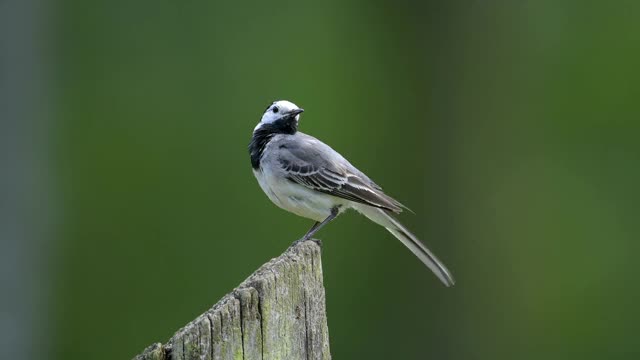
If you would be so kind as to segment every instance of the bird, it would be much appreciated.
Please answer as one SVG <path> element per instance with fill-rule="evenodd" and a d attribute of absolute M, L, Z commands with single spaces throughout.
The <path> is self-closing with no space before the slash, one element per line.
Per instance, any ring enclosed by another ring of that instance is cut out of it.
<path fill-rule="evenodd" d="M 296 215 L 313 220 L 314 224 L 299 241 L 309 240 L 323 227 L 348 209 L 354 209 L 372 221 L 384 227 L 399 240 L 440 279 L 445 286 L 453 286 L 455 281 L 451 273 L 441 261 L 414 235 L 393 216 L 408 208 L 383 192 L 382 188 L 327 144 L 311 136 L 298 131 L 300 117 L 304 110 L 288 100 L 279 100 L 271 103 L 265 110 L 259 122 L 255 127 L 248 147 L 253 172 L 261 188 L 275 205 Z"/>

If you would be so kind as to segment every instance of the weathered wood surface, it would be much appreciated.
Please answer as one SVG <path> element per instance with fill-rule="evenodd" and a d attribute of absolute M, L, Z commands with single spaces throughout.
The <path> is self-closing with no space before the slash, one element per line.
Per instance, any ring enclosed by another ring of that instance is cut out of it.
<path fill-rule="evenodd" d="M 330 359 L 328 330 L 327 323 L 320 247 L 315 241 L 304 241 L 291 246 L 284 254 L 266 263 L 234 290 L 225 296 L 209 310 L 178 331 L 165 345 L 158 343 L 149 347 L 133 360 L 242 359 Z"/>

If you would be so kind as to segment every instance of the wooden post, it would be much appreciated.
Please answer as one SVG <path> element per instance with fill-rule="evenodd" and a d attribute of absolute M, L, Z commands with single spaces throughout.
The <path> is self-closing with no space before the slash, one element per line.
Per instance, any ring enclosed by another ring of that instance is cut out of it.
<path fill-rule="evenodd" d="M 207 360 L 246 359 L 330 359 L 328 332 L 321 260 L 321 247 L 314 241 L 304 241 L 293 245 L 280 256 L 263 265 L 239 286 L 224 297 L 209 310 L 182 328 L 165 344 L 158 343 L 149 347 L 133 360 L 177 360 L 200 359 Z"/>

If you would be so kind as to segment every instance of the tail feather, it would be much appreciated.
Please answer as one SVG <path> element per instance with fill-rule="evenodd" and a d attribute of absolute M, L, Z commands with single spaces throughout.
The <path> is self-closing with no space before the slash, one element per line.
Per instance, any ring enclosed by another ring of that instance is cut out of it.
<path fill-rule="evenodd" d="M 414 235 L 402 225 L 399 221 L 382 209 L 366 206 L 357 206 L 357 210 L 371 220 L 384 227 L 398 239 L 416 256 L 448 287 L 453 286 L 455 282 L 454 278 L 443 263 Z"/>

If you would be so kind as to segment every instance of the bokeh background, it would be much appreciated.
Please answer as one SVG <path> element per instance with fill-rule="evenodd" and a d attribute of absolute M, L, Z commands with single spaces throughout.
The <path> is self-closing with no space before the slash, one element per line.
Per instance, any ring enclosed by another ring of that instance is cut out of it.
<path fill-rule="evenodd" d="M 335 359 L 629 359 L 640 357 L 640 294 L 638 262 L 640 157 L 640 1 L 384 1 L 266 2 L 70 0 L 51 2 L 6 0 L 3 6 L 3 169 L 3 271 L 2 350 L 10 358 L 90 359 L 129 359 L 153 342 L 168 340 L 172 333 L 209 307 L 263 263 L 276 256 L 306 231 L 311 222 L 284 212 L 268 202 L 252 175 L 246 146 L 264 108 L 273 100 L 288 99 L 305 108 L 300 129 L 326 141 L 416 213 L 400 217 L 453 271 L 458 285 L 448 290 L 390 234 L 355 213 L 342 216 L 318 235 L 324 241 L 323 260 L 332 354 Z"/>

